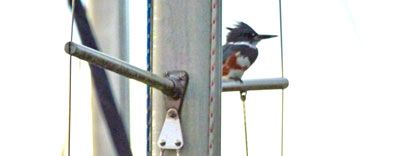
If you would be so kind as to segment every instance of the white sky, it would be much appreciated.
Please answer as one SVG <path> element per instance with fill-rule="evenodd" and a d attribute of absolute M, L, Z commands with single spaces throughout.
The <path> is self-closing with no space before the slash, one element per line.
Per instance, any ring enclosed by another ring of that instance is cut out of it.
<path fill-rule="evenodd" d="M 352 156 L 356 155 L 371 156 L 381 155 L 390 156 L 400 156 L 400 98 L 399 100 L 400 76 L 398 70 L 400 66 L 400 49 L 398 41 L 400 34 L 399 2 L 387 0 L 302 0 L 283 0 L 285 73 L 290 83 L 285 95 L 285 156 Z M 66 136 L 67 116 L 68 57 L 63 51 L 64 43 L 69 40 L 70 15 L 66 2 L 50 0 L 36 1 L 8 1 L 0 4 L 0 39 L 2 54 L 0 58 L 0 68 L 3 73 L 0 78 L 0 155 L 42 155 L 47 156 L 60 155 Z M 249 92 L 247 105 L 250 155 L 280 155 L 280 91 L 261 91 Z M 245 21 L 260 33 L 279 34 L 278 0 L 225 0 L 223 4 L 223 27 L 232 26 L 237 21 Z M 238 93 L 223 93 L 222 155 L 242 155 L 244 148 L 241 107 Z M 260 55 L 258 59 L 245 75 L 243 79 L 280 77 L 280 63 L 279 38 L 259 42 Z M 77 155 L 90 155 L 90 117 L 89 92 L 83 90 L 75 90 L 75 118 L 80 121 L 74 126 L 81 130 L 74 148 Z M 132 54 L 132 63 L 145 69 L 146 2 L 141 0 L 131 2 L 133 9 L 130 16 L 136 21 L 130 24 L 138 29 L 131 30 Z M 145 149 L 145 114 L 145 103 L 132 105 L 134 133 L 132 144 L 136 155 L 144 155 Z M 76 87 L 88 88 L 89 81 L 85 62 L 74 60 L 75 73 L 74 82 Z M 132 93 L 132 99 L 141 99 L 145 96 L 144 90 L 134 89 Z M 137 88 L 144 85 L 132 81 L 131 86 Z M 227 32 L 223 29 L 224 37 Z M 76 145 L 79 140 L 80 146 Z"/>

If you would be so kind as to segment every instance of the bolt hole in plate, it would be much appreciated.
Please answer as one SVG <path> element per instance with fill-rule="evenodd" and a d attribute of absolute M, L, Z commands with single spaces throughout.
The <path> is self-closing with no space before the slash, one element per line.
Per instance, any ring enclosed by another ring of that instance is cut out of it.
<path fill-rule="evenodd" d="M 177 150 L 182 148 L 184 144 L 183 139 L 182 133 L 179 116 L 177 110 L 173 108 L 172 108 L 167 111 L 166 118 L 161 131 L 158 141 L 158 146 L 162 149 L 173 149 Z"/>

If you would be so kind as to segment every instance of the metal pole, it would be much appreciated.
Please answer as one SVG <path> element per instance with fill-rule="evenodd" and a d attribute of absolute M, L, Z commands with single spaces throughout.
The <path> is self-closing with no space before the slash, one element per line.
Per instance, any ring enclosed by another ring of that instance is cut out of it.
<path fill-rule="evenodd" d="M 278 89 L 284 89 L 288 87 L 289 83 L 287 79 L 285 78 L 273 78 L 269 79 L 259 79 L 249 80 L 243 81 L 243 83 L 232 81 L 223 83 L 222 86 L 224 92 L 233 91 L 239 91 L 258 90 Z"/>
<path fill-rule="evenodd" d="M 160 90 L 164 92 L 173 92 L 175 86 L 172 80 L 170 80 L 151 73 L 131 65 L 128 63 L 123 61 L 107 55 L 91 48 L 74 43 L 68 42 L 65 46 L 65 50 L 67 53 L 77 57 L 83 60 L 85 60 L 93 64 L 112 71 L 127 77 L 140 81 Z"/>
<path fill-rule="evenodd" d="M 210 53 L 212 36 L 213 30 L 211 29 L 212 23 L 212 1 L 186 0 L 185 1 L 179 0 L 153 0 L 152 39 L 152 61 L 153 73 L 160 74 L 173 70 L 182 70 L 187 72 L 189 76 L 189 82 L 181 109 L 180 115 L 183 134 L 183 138 L 185 143 L 180 152 L 180 156 L 204 156 L 209 155 L 209 135 L 215 135 L 214 138 L 213 150 L 218 150 L 212 155 L 220 155 L 219 149 L 220 133 L 220 89 L 215 94 L 215 113 L 211 115 L 215 118 L 213 130 L 209 130 L 210 105 L 210 84 L 211 80 L 210 75 L 211 64 Z M 164 95 L 160 92 L 156 90 L 152 90 L 152 140 L 152 155 L 156 156 L 160 154 L 160 149 L 157 145 L 157 141 L 166 116 L 165 101 Z M 217 59 L 221 61 L 220 42 L 220 23 L 218 18 L 217 20 L 218 28 L 215 33 L 214 38 L 219 41 L 216 49 Z M 214 74 L 219 76 L 220 72 L 220 62 L 216 61 L 215 67 Z M 175 156 L 176 152 L 173 150 L 165 150 L 163 156 Z M 219 86 L 221 78 L 217 78 L 213 83 Z M 218 11 L 218 17 L 220 17 L 220 11 Z M 216 132 L 211 134 L 210 131 Z"/>
<path fill-rule="evenodd" d="M 124 61 L 129 61 L 129 45 L 128 32 L 129 28 L 128 19 L 128 4 L 129 0 L 119 0 L 115 1 L 103 0 L 87 0 L 87 14 L 89 17 L 93 32 L 100 49 L 109 55 Z M 109 71 L 106 71 L 110 86 L 118 111 L 119 116 L 121 116 L 123 124 L 129 138 L 130 120 L 129 84 L 129 80 L 125 77 Z M 110 129 L 108 129 L 100 108 L 98 104 L 97 98 L 93 98 L 93 118 L 94 126 L 93 130 L 94 134 L 94 155 L 102 156 L 103 155 L 110 156 L 117 155 L 116 150 L 112 148 L 112 143 L 110 135 Z"/>
<path fill-rule="evenodd" d="M 91 24 L 92 30 L 96 37 L 96 41 L 102 51 L 107 52 L 106 54 L 127 62 L 129 59 L 128 28 L 129 30 L 127 8 L 129 0 L 119 0 L 115 1 L 103 0 L 87 0 L 87 13 Z M 126 77 L 120 75 L 109 71 L 106 71 L 112 93 L 114 98 L 118 113 L 121 118 L 128 136 L 129 137 L 130 122 L 129 81 Z M 94 126 L 93 130 L 94 134 L 94 155 L 102 156 L 103 155 L 112 156 L 117 154 L 113 148 L 109 130 L 106 125 L 105 119 L 98 104 L 99 102 L 97 98 L 93 98 L 93 118 Z"/>

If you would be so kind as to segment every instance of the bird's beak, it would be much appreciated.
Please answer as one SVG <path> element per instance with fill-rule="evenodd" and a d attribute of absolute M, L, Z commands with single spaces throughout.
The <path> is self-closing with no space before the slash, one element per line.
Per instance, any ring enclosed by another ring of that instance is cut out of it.
<path fill-rule="evenodd" d="M 256 38 L 259 40 L 266 39 L 270 38 L 277 37 L 277 35 L 258 35 Z"/>

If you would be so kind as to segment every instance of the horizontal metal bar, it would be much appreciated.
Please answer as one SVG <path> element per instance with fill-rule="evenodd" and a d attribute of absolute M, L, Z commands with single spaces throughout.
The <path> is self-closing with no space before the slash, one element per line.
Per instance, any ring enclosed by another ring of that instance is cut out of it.
<path fill-rule="evenodd" d="M 261 90 L 280 89 L 284 89 L 288 87 L 289 83 L 287 79 L 285 78 L 272 78 L 268 79 L 260 79 L 246 80 L 241 83 L 237 81 L 232 81 L 224 82 L 222 83 L 222 87 L 224 92 L 233 91 L 240 91 L 257 90 Z"/>
<path fill-rule="evenodd" d="M 71 42 L 67 42 L 65 46 L 65 52 L 93 64 L 112 71 L 122 75 L 136 80 L 144 83 L 160 90 L 165 93 L 169 95 L 174 95 L 174 86 L 175 86 L 173 81 L 167 78 L 161 77 L 131 65 L 130 64 L 116 58 L 107 55 L 103 53 L 88 47 Z"/>

